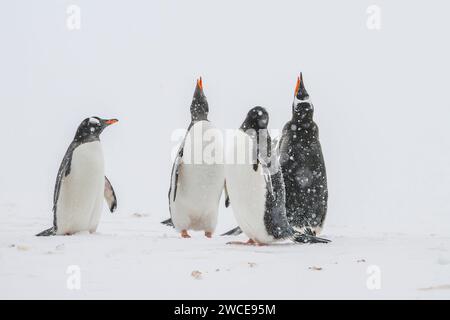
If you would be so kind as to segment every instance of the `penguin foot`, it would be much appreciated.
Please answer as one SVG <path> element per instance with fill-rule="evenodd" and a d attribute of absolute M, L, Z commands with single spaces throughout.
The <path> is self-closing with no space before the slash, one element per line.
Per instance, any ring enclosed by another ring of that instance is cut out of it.
<path fill-rule="evenodd" d="M 246 244 L 248 245 L 259 246 L 266 246 L 267 244 L 255 241 L 251 239 L 249 239 Z"/>
<path fill-rule="evenodd" d="M 212 238 L 212 232 L 205 232 L 205 237 L 210 238 Z"/>
<path fill-rule="evenodd" d="M 238 241 L 232 241 L 225 243 L 228 245 L 247 245 L 247 244 L 246 242 Z"/>
<path fill-rule="evenodd" d="M 184 238 L 190 238 L 192 237 L 188 234 L 187 230 L 182 230 L 181 233 L 181 237 Z"/>
<path fill-rule="evenodd" d="M 261 244 L 260 244 L 251 239 L 250 238 L 247 242 L 237 241 L 226 242 L 228 243 L 226 244 L 245 245 L 263 245 Z"/>

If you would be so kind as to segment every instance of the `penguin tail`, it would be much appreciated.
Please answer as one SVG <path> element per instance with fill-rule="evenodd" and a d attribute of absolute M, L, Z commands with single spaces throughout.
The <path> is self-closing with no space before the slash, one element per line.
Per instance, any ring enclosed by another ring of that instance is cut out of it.
<path fill-rule="evenodd" d="M 170 217 L 169 219 L 167 219 L 161 222 L 161 224 L 171 227 L 174 227 L 174 225 Z"/>
<path fill-rule="evenodd" d="M 324 238 L 317 237 L 309 234 L 307 234 L 298 232 L 294 232 L 292 239 L 294 242 L 299 243 L 311 243 L 309 244 L 318 243 L 328 243 L 332 241 Z"/>
<path fill-rule="evenodd" d="M 236 236 L 241 234 L 242 232 L 241 228 L 239 226 L 225 233 L 221 234 L 221 236 Z"/>
<path fill-rule="evenodd" d="M 51 236 L 56 234 L 55 228 L 53 227 L 50 228 L 41 232 L 35 235 L 38 236 Z"/>

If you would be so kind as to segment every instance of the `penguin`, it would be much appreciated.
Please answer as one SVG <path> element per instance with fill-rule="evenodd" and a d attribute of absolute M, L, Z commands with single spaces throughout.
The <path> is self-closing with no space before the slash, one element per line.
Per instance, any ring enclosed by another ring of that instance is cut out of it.
<path fill-rule="evenodd" d="M 218 207 L 225 183 L 223 159 L 219 159 L 223 152 L 223 142 L 215 135 L 214 144 L 214 152 L 219 158 L 208 156 L 206 151 L 211 142 L 206 136 L 218 131 L 208 119 L 209 107 L 203 88 L 202 78 L 200 77 L 197 82 L 190 109 L 191 119 L 186 135 L 180 146 L 172 167 L 169 193 L 168 191 L 170 219 L 161 222 L 167 225 L 173 225 L 183 238 L 191 238 L 187 230 L 202 231 L 207 238 L 211 238 L 216 228 L 218 215 Z M 229 199 L 226 195 L 226 206 L 229 206 Z"/>
<path fill-rule="evenodd" d="M 314 235 L 320 234 L 326 217 L 328 196 L 326 168 L 319 138 L 319 132 L 317 124 L 313 120 L 314 107 L 305 86 L 301 72 L 296 85 L 292 107 L 292 119 L 284 126 L 280 140 L 280 161 L 286 189 L 286 213 L 289 222 L 294 229 Z"/>
<path fill-rule="evenodd" d="M 41 232 L 36 236 L 65 235 L 71 235 L 78 232 L 87 231 L 94 233 L 98 227 L 103 205 L 103 198 L 105 198 L 110 211 L 114 212 L 117 207 L 117 200 L 113 187 L 104 173 L 104 158 L 99 136 L 105 128 L 117 122 L 117 118 L 107 120 L 97 117 L 90 117 L 82 121 L 77 130 L 74 138 L 69 146 L 60 166 L 55 183 L 53 206 L 53 227 Z"/>
<path fill-rule="evenodd" d="M 250 238 L 246 243 L 238 242 L 229 242 L 233 244 L 264 245 L 283 240 L 291 240 L 298 243 L 327 243 L 329 240 L 319 238 L 294 230 L 290 225 L 286 216 L 285 203 L 285 188 L 277 153 L 267 129 L 269 118 L 267 111 L 263 107 L 257 106 L 250 110 L 241 126 L 236 132 L 234 142 L 229 147 L 228 153 L 234 155 L 227 157 L 225 168 L 225 175 L 232 208 L 240 229 Z M 252 161 L 235 161 L 234 154 L 243 154 L 248 155 L 247 159 Z"/>

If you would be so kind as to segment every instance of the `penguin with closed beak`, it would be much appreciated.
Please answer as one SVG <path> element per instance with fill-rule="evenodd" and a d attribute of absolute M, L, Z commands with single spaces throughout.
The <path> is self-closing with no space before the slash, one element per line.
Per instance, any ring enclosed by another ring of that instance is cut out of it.
<path fill-rule="evenodd" d="M 161 222 L 167 225 L 173 225 L 183 238 L 190 238 L 188 230 L 203 231 L 207 238 L 211 238 L 217 224 L 219 202 L 225 185 L 223 158 L 223 144 L 221 132 L 208 120 L 209 108 L 207 100 L 203 90 L 203 84 L 201 76 L 197 82 L 190 109 L 191 119 L 186 135 L 176 155 L 172 168 L 169 194 L 169 208 L 171 219 Z M 226 196 L 226 207 L 230 201 Z"/>
<path fill-rule="evenodd" d="M 112 213 L 117 209 L 117 200 L 113 187 L 104 172 L 104 158 L 101 143 L 99 138 L 104 129 L 117 122 L 117 119 L 102 119 L 98 117 L 91 117 L 84 120 L 78 127 L 76 134 L 63 159 L 57 175 L 54 192 L 53 207 L 53 227 L 52 227 L 36 235 L 39 236 L 62 235 L 71 235 L 75 233 L 84 231 L 95 232 L 100 220 L 104 198 L 107 202 Z"/>
<path fill-rule="evenodd" d="M 314 108 L 304 83 L 301 72 L 296 85 L 292 107 L 292 119 L 285 124 L 280 141 L 280 160 L 286 191 L 286 213 L 289 222 L 296 230 L 318 236 L 323 227 L 327 211 L 328 194 L 326 168 L 319 138 L 319 129 L 313 118 Z"/>
<path fill-rule="evenodd" d="M 294 230 L 290 225 L 286 216 L 285 203 L 285 188 L 277 153 L 267 129 L 269 116 L 264 108 L 257 106 L 249 111 L 242 125 L 235 135 L 234 143 L 227 146 L 231 149 L 226 151 L 232 155 L 227 157 L 225 168 L 225 175 L 232 208 L 240 229 L 248 236 L 249 240 L 245 243 L 239 242 L 229 242 L 233 244 L 264 245 L 283 240 L 291 240 L 298 243 L 326 243 L 330 241 Z M 245 155 L 245 159 L 250 161 L 238 161 L 233 157 L 237 154 Z"/>

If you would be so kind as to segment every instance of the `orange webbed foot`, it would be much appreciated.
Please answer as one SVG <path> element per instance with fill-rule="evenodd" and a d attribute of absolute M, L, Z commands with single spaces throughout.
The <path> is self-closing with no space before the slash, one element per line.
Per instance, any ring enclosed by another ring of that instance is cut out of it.
<path fill-rule="evenodd" d="M 250 239 L 246 242 L 238 241 L 232 241 L 227 243 L 227 244 L 244 245 L 256 245 L 256 242 L 254 240 Z"/>
<path fill-rule="evenodd" d="M 192 237 L 188 234 L 187 230 L 182 230 L 181 233 L 181 237 L 184 238 L 190 238 Z"/>

